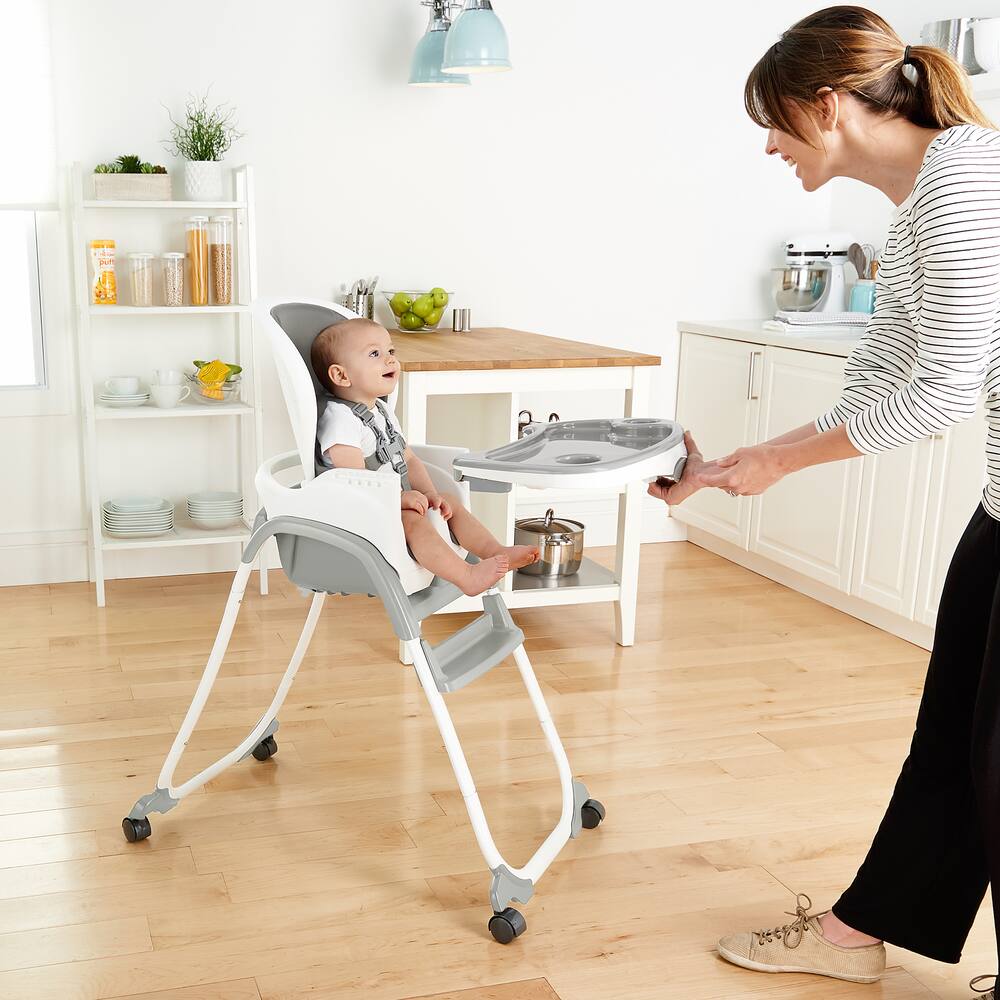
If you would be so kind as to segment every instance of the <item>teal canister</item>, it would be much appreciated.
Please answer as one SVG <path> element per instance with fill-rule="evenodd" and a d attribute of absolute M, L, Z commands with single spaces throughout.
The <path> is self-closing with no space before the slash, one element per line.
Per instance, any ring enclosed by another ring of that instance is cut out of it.
<path fill-rule="evenodd" d="M 875 306 L 875 281 L 870 279 L 861 279 L 856 282 L 851 291 L 849 306 L 850 311 L 855 312 L 873 313 Z"/>

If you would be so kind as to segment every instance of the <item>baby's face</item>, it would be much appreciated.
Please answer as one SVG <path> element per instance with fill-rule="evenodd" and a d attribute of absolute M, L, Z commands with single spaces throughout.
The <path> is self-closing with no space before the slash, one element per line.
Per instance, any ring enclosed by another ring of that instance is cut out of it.
<path fill-rule="evenodd" d="M 378 325 L 368 325 L 352 333 L 346 343 L 341 346 L 339 366 L 343 369 L 355 391 L 374 398 L 387 395 L 396 387 L 400 369 L 388 330 Z M 332 369 L 337 366 L 331 366 L 331 379 L 333 375 Z"/>

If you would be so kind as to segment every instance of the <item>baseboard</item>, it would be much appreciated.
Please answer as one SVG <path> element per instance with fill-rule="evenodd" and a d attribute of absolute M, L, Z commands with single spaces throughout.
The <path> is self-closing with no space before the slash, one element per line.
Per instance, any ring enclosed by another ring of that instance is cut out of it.
<path fill-rule="evenodd" d="M 934 631 L 932 627 L 910 620 L 844 593 L 716 537 L 701 529 L 687 525 L 687 536 L 689 541 L 763 576 L 927 650 L 932 648 Z"/>

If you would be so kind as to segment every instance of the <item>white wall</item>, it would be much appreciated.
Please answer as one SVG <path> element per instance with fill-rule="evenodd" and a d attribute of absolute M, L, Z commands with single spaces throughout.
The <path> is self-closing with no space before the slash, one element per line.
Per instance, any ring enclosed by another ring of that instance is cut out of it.
<path fill-rule="evenodd" d="M 679 15 L 677 5 L 497 0 L 511 40 L 514 72 L 476 81 L 472 88 L 446 92 L 406 87 L 409 59 L 427 17 L 415 0 L 299 0 L 279 6 L 259 0 L 173 0 L 167 6 L 105 0 L 99 6 L 53 0 L 52 28 L 59 155 L 63 163 L 91 164 L 130 151 L 175 166 L 159 144 L 168 132 L 163 102 L 178 112 L 188 91 L 203 91 L 236 104 L 245 136 L 229 157 L 256 167 L 260 292 L 326 297 L 360 274 L 381 274 L 383 287 L 441 283 L 455 289 L 478 325 L 498 325 L 657 353 L 665 358 L 656 393 L 658 413 L 673 413 L 677 319 L 763 316 L 768 310 L 766 274 L 786 233 L 828 225 L 833 191 L 805 195 L 779 162 L 763 157 L 764 134 L 745 118 L 741 92 L 748 69 L 782 29 L 818 4 L 796 0 L 762 6 L 719 0 L 708 20 L 693 7 Z M 73 414 L 0 421 L 14 491 L 0 499 L 0 584 L 85 577 L 85 514 L 80 482 L 78 418 Z M 113 577 L 232 568 L 232 551 L 177 549 L 158 553 L 120 553 L 106 568 Z M 155 452 L 158 474 L 174 473 L 179 487 L 193 481 L 174 444 L 152 434 L 143 455 L 129 455 L 135 440 L 110 445 L 137 469 Z M 286 448 L 291 439 L 270 365 L 266 366 L 267 454 Z M 159 338 L 164 363 L 191 360 L 162 324 L 140 335 Z M 211 428 L 185 420 L 183 455 L 205 449 Z M 560 400 L 561 416 L 593 415 L 615 400 Z M 65 325 L 48 331 L 53 339 L 66 337 Z"/>

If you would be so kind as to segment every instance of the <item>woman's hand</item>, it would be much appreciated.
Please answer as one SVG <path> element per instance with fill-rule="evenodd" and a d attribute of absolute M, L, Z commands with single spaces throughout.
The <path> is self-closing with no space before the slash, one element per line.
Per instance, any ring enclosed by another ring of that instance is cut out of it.
<path fill-rule="evenodd" d="M 704 471 L 700 478 L 703 485 L 721 488 L 734 495 L 751 496 L 761 494 L 791 471 L 785 460 L 785 447 L 768 444 L 762 444 L 751 447 L 738 449 L 729 455 L 717 460 L 714 469 Z"/>
<path fill-rule="evenodd" d="M 423 515 L 428 511 L 428 498 L 421 492 L 414 490 L 410 490 L 401 492 L 401 509 L 406 510 L 411 510 Z"/>
<path fill-rule="evenodd" d="M 445 521 L 449 520 L 452 516 L 453 511 L 447 499 L 441 494 L 432 492 L 425 494 L 426 499 L 430 508 L 438 510 Z"/>
<path fill-rule="evenodd" d="M 688 454 L 680 481 L 671 486 L 661 486 L 654 482 L 649 485 L 647 492 L 652 496 L 672 506 L 678 505 L 705 485 L 701 480 L 702 473 L 715 470 L 715 464 L 705 462 L 690 432 L 685 432 L 684 439 Z"/>

